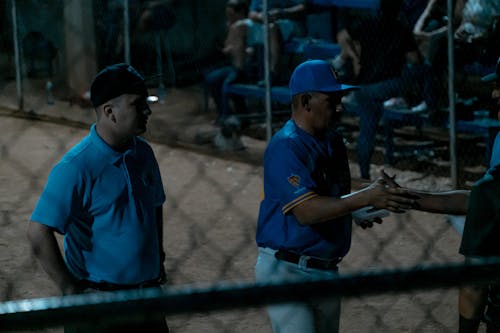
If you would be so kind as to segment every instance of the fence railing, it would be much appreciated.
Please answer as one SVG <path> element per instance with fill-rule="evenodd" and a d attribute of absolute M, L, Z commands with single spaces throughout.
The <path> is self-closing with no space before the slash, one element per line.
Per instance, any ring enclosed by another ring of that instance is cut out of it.
<path fill-rule="evenodd" d="M 357 297 L 385 293 L 394 293 L 426 289 L 455 287 L 468 284 L 486 284 L 500 280 L 500 259 L 492 259 L 472 264 L 455 264 L 419 266 L 407 269 L 382 270 L 342 275 L 335 279 L 303 281 L 291 281 L 286 283 L 264 284 L 257 284 L 249 282 L 235 282 L 221 283 L 204 287 L 198 285 L 164 289 L 160 288 L 93 294 L 72 295 L 57 297 L 11 301 L 0 303 L 0 327 L 4 330 L 23 330 L 35 328 L 39 329 L 54 326 L 92 322 L 132 320 L 144 316 L 202 312 L 261 306 L 278 303 L 305 301 L 309 299 L 331 297 Z"/>

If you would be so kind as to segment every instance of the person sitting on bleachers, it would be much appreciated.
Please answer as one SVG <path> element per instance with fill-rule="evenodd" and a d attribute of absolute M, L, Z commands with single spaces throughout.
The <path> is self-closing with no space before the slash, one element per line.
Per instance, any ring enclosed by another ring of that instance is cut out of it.
<path fill-rule="evenodd" d="M 277 67 L 280 55 L 282 55 L 283 43 L 290 41 L 293 37 L 302 36 L 305 32 L 305 24 L 306 0 L 268 0 L 269 36 L 270 58 L 270 72 L 271 82 L 276 81 L 278 77 Z M 251 50 L 255 47 L 264 43 L 263 29 L 262 24 L 264 21 L 263 4 L 262 0 L 251 0 L 249 14 L 250 24 L 248 28 L 248 35 L 239 37 L 245 42 L 247 47 Z"/>
<path fill-rule="evenodd" d="M 219 126 L 225 118 L 233 112 L 233 108 L 238 112 L 244 112 L 246 105 L 243 97 L 239 96 L 232 96 L 233 107 L 232 108 L 228 99 L 223 96 L 222 92 L 225 85 L 238 82 L 246 82 L 252 79 L 256 80 L 257 77 L 252 77 L 252 71 L 249 67 L 244 55 L 246 46 L 239 36 L 246 36 L 249 23 L 248 14 L 248 4 L 246 0 L 228 0 L 225 7 L 227 33 L 222 50 L 222 53 L 227 56 L 226 64 L 209 72 L 206 75 L 205 79 L 208 90 L 215 103 L 217 110 L 217 118 L 215 122 Z"/>
<path fill-rule="evenodd" d="M 361 177 L 366 179 L 370 178 L 370 162 L 374 150 L 377 128 L 384 111 L 383 103 L 393 97 L 401 97 L 419 90 L 421 96 L 432 96 L 430 84 L 423 85 L 424 77 L 428 76 L 428 66 L 424 66 L 423 58 L 418 48 L 411 29 L 399 19 L 400 11 L 403 0 L 381 0 L 380 5 L 379 15 L 366 17 L 358 20 L 354 20 L 338 33 L 337 37 L 342 50 L 340 56 L 334 60 L 334 67 L 339 71 L 341 78 L 348 83 L 360 85 L 361 89 L 353 93 L 345 104 L 346 111 L 355 111 L 359 116 L 360 133 L 358 138 L 357 153 Z M 429 97 L 429 104 L 434 104 L 433 99 Z"/>

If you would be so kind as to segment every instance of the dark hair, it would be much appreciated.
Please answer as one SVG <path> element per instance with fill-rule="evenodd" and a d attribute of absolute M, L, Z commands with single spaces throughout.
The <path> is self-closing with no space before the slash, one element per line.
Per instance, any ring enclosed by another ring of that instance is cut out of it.
<path fill-rule="evenodd" d="M 236 12 L 243 13 L 247 14 L 249 6 L 246 0 L 228 0 L 226 4 L 226 7 L 234 8 L 232 9 Z"/>
<path fill-rule="evenodd" d="M 382 15 L 388 17 L 394 16 L 397 17 L 401 10 L 403 4 L 403 0 L 380 0 L 379 10 Z"/>

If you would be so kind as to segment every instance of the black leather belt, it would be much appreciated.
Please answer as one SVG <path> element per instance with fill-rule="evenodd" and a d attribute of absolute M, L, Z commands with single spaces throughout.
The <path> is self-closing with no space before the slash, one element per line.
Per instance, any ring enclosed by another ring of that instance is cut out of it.
<path fill-rule="evenodd" d="M 305 267 L 310 268 L 324 270 L 338 270 L 338 264 L 342 259 L 342 257 L 339 257 L 331 259 L 322 259 L 315 257 L 311 257 L 288 251 L 280 249 L 275 253 L 275 257 L 279 260 L 281 260 L 296 264 L 298 264 L 302 259 L 305 263 Z"/>
<path fill-rule="evenodd" d="M 81 280 L 80 282 L 82 287 L 102 291 L 112 291 L 125 290 L 140 289 L 147 288 L 158 287 L 162 284 L 158 281 L 160 280 L 155 280 L 147 281 L 137 284 L 127 285 L 129 284 L 117 284 L 106 282 L 97 282 L 86 280 Z"/>

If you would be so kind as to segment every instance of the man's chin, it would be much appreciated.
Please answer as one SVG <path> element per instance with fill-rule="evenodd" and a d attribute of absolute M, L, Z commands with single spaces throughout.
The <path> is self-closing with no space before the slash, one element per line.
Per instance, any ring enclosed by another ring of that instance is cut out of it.
<path fill-rule="evenodd" d="M 140 135 L 146 132 L 147 130 L 146 126 L 142 126 L 144 127 L 138 127 L 136 130 L 136 135 Z"/>

